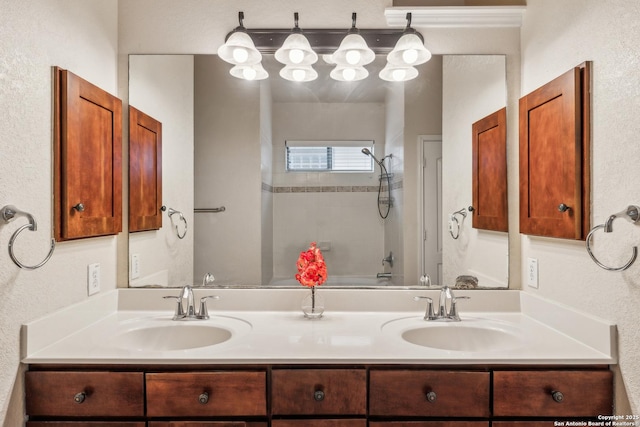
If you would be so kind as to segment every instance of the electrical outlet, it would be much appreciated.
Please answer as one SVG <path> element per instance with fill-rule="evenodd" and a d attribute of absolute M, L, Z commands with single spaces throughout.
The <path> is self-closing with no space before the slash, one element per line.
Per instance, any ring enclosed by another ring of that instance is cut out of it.
<path fill-rule="evenodd" d="M 100 263 L 95 263 L 93 264 L 89 264 L 87 268 L 87 279 L 88 295 L 90 296 L 95 294 L 100 291 Z"/>
<path fill-rule="evenodd" d="M 528 286 L 535 288 L 539 288 L 538 275 L 538 260 L 533 258 L 528 258 L 527 274 L 528 282 Z"/>
<path fill-rule="evenodd" d="M 140 255 L 138 254 L 132 254 L 131 257 L 131 279 L 136 279 L 140 277 Z"/>

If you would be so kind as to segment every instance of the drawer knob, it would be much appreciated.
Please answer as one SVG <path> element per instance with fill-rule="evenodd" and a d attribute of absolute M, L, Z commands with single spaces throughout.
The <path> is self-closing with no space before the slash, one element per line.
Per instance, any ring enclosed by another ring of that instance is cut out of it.
<path fill-rule="evenodd" d="M 324 400 L 325 396 L 325 393 L 321 390 L 316 390 L 314 393 L 314 399 L 319 402 Z"/>
<path fill-rule="evenodd" d="M 435 402 L 437 399 L 437 394 L 433 391 L 429 391 L 431 392 L 426 393 L 426 400 L 429 402 Z"/>
<path fill-rule="evenodd" d="M 203 392 L 203 393 L 199 395 L 198 400 L 200 404 L 207 404 L 209 400 L 209 393 L 207 392 Z"/>
<path fill-rule="evenodd" d="M 74 209 L 79 212 L 84 212 L 85 208 L 84 204 L 83 203 L 79 203 L 75 205 L 74 204 L 73 209 Z"/>
<path fill-rule="evenodd" d="M 558 207 L 558 211 L 563 213 L 571 210 L 571 208 L 565 204 L 563 203 L 561 203 Z"/>
<path fill-rule="evenodd" d="M 86 393 L 85 392 L 81 392 L 74 395 L 74 401 L 79 404 L 83 403 L 85 401 L 86 397 Z"/>
<path fill-rule="evenodd" d="M 552 390 L 551 395 L 554 401 L 558 403 L 562 403 L 564 399 L 564 396 L 562 392 L 558 391 L 553 391 Z"/>

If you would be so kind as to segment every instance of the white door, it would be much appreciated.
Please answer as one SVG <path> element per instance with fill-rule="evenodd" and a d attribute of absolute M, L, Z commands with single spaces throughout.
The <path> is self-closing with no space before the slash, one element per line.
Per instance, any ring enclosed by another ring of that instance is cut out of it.
<path fill-rule="evenodd" d="M 420 148 L 422 163 L 421 176 L 421 189 L 422 201 L 421 205 L 422 215 L 422 270 L 421 274 L 429 276 L 432 285 L 442 285 L 442 236 L 443 230 L 442 207 L 442 143 L 441 136 L 422 136 L 420 140 Z"/>

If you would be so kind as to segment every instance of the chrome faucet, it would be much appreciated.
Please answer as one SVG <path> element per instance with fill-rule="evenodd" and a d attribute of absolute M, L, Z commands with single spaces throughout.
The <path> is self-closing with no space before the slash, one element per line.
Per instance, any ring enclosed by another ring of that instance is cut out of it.
<path fill-rule="evenodd" d="M 182 288 L 179 296 L 163 296 L 164 299 L 177 299 L 173 320 L 192 320 L 199 319 L 204 320 L 209 319 L 208 311 L 206 303 L 206 299 L 219 299 L 219 296 L 215 295 L 211 295 L 200 298 L 200 304 L 199 311 L 196 311 L 195 307 L 193 289 L 191 286 L 187 285 Z M 187 301 L 187 308 L 185 312 L 183 303 L 185 298 Z"/>
<path fill-rule="evenodd" d="M 438 321 L 460 321 L 460 319 L 457 308 L 457 301 L 463 299 L 470 299 L 470 297 L 466 296 L 455 297 L 450 287 L 446 285 L 442 287 L 440 294 L 437 314 L 434 311 L 432 298 L 421 296 L 413 297 L 417 301 L 423 299 L 427 299 L 427 305 L 425 313 L 424 320 L 431 321 L 437 320 Z M 450 300 L 449 308 L 447 311 L 447 300 Z"/>

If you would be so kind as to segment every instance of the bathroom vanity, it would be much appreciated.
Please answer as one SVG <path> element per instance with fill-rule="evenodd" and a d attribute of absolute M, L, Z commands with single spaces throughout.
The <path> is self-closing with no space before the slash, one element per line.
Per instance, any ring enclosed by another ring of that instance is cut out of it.
<path fill-rule="evenodd" d="M 325 290 L 328 306 L 334 303 L 339 310 L 328 311 L 321 320 L 305 320 L 300 311 L 281 309 L 299 301 L 303 293 L 290 289 L 262 295 L 261 303 L 270 302 L 275 311 L 254 311 L 237 290 L 215 290 L 225 302 L 225 311 L 210 309 L 210 320 L 185 322 L 173 321 L 171 306 L 157 310 L 163 296 L 177 293 L 175 289 L 149 291 L 119 290 L 26 325 L 26 409 L 30 427 L 65 425 L 83 426 L 217 427 L 441 427 L 447 424 L 459 427 L 552 425 L 554 421 L 591 419 L 613 413 L 613 392 L 611 364 L 615 363 L 615 326 L 516 291 L 468 291 L 471 298 L 460 322 L 437 323 L 423 321 L 423 304 L 412 301 L 412 296 L 436 291 L 409 290 L 377 291 L 377 296 L 360 299 L 371 311 L 346 310 L 357 290 Z M 218 329 L 229 330 L 230 337 L 219 335 L 217 344 L 201 340 Z M 73 329 L 73 325 L 83 313 L 91 316 L 89 327 Z M 464 337 L 468 330 L 482 339 L 465 338 L 465 348 L 455 341 L 456 334 Z M 580 323 L 584 332 L 568 335 L 573 324 Z M 169 339 L 145 338 L 162 330 Z M 197 340 L 178 338 L 192 332 Z M 429 341 L 416 345 L 422 335 Z M 442 333 L 452 340 L 437 338 Z M 210 292 L 199 290 L 199 297 Z"/>

